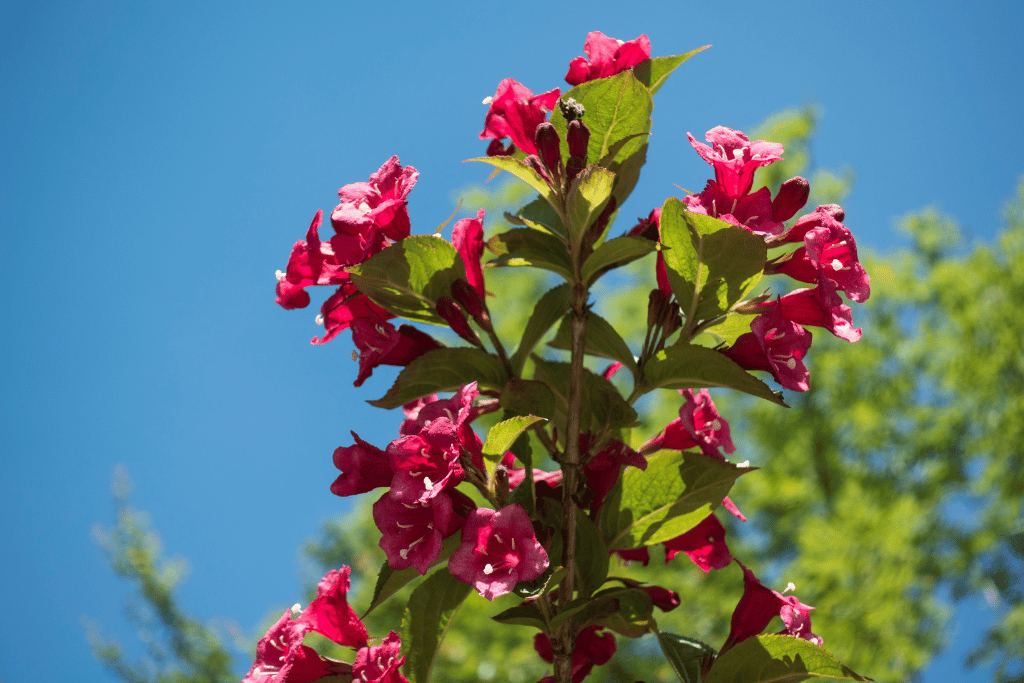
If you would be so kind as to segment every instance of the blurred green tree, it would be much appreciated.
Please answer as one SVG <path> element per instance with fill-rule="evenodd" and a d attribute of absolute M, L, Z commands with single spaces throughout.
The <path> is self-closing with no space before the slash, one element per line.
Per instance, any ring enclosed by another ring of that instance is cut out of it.
<path fill-rule="evenodd" d="M 731 496 L 751 519 L 743 524 L 723 514 L 733 552 L 776 589 L 794 581 L 804 602 L 820 606 L 813 616 L 815 632 L 850 667 L 884 681 L 914 680 L 947 642 L 946 624 L 955 601 L 984 599 L 999 612 L 967 665 L 993 664 L 998 682 L 1024 681 L 1024 517 L 1024 347 L 1024 182 L 995 244 L 968 243 L 952 220 L 929 208 L 900 220 L 911 246 L 888 255 L 861 254 L 872 280 L 872 297 L 854 311 L 865 336 L 855 345 L 818 333 L 810 359 L 811 391 L 787 395 L 790 411 L 716 391 L 714 399 L 733 426 L 738 456 L 763 469 L 740 479 Z M 545 667 L 533 653 L 531 628 L 495 627 L 488 617 L 516 603 L 511 595 L 490 605 L 474 593 L 455 617 L 435 669 L 436 680 L 521 682 L 538 680 Z M 612 571 L 679 591 L 683 606 L 658 618 L 660 628 L 719 646 L 727 635 L 730 615 L 741 592 L 742 573 L 734 566 L 706 576 L 681 555 L 668 564 L 656 550 L 649 568 L 621 564 Z M 139 582 L 141 597 L 162 617 L 172 657 L 221 662 L 227 651 L 174 605 L 173 580 L 156 580 L 164 571 L 152 546 L 129 541 L 146 530 L 136 524 L 106 538 L 117 572 Z M 353 567 L 353 605 L 368 605 L 383 557 L 369 511 L 373 498 L 358 502 L 350 514 L 326 521 L 318 538 L 308 545 L 310 594 L 324 570 L 348 564 Z M 761 181 L 773 189 L 794 174 L 811 178 L 811 206 L 841 201 L 852 185 L 852 173 L 814 167 L 810 147 L 820 112 L 814 107 L 780 113 L 750 134 L 786 144 L 786 159 L 762 171 Z M 607 278 L 601 312 L 639 348 L 653 274 L 651 258 L 635 263 L 628 278 Z M 652 637 L 634 641 L 619 638 L 620 656 L 594 672 L 593 681 L 675 680 Z M 501 230 L 501 210 L 516 208 L 527 200 L 516 183 L 462 192 L 465 207 L 487 208 L 490 231 Z M 160 678 L 126 662 L 119 649 L 99 641 L 97 653 L 124 681 L 220 681 L 181 663 L 184 678 Z M 673 419 L 681 401 L 672 392 L 640 404 L 641 424 L 632 436 L 636 446 Z M 531 269 L 488 268 L 489 290 L 539 292 L 551 285 Z M 400 595 L 367 618 L 371 634 L 383 635 L 400 623 L 403 603 Z M 504 330 L 519 329 L 530 312 L 496 303 L 491 314 Z M 141 547 L 146 561 L 125 561 Z M 621 218 L 618 233 L 631 226 Z"/>

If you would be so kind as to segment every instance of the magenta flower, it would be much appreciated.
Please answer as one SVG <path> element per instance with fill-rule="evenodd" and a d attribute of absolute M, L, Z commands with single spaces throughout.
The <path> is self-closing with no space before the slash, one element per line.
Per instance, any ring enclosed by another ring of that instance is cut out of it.
<path fill-rule="evenodd" d="M 309 628 L 308 624 L 291 619 L 291 612 L 286 610 L 281 617 L 258 642 L 256 658 L 246 676 L 242 679 L 242 683 L 311 683 L 333 674 L 351 674 L 352 666 L 345 663 L 322 657 L 312 648 L 302 645 L 302 641 Z"/>
<path fill-rule="evenodd" d="M 469 284 L 474 288 L 481 298 L 486 297 L 481 261 L 484 249 L 483 230 L 482 223 L 485 213 L 485 209 L 480 209 L 475 219 L 468 218 L 457 221 L 453 227 L 452 238 L 453 244 L 463 260 L 466 268 L 466 278 Z"/>
<path fill-rule="evenodd" d="M 812 334 L 799 325 L 785 318 L 780 304 L 776 301 L 750 323 L 752 332 L 741 335 L 732 346 L 723 353 L 743 368 L 749 370 L 764 370 L 770 372 L 778 383 L 785 388 L 796 391 L 807 391 L 809 387 L 809 373 L 802 361 L 812 342 Z"/>
<path fill-rule="evenodd" d="M 802 638 L 819 646 L 823 645 L 823 639 L 811 632 L 809 612 L 815 608 L 802 604 L 794 595 L 786 596 L 763 586 L 753 572 L 737 561 L 744 572 L 744 592 L 732 616 L 730 633 L 719 654 L 721 654 L 747 638 L 761 634 L 775 616 L 782 618 L 785 627 L 778 635 L 790 635 Z"/>
<path fill-rule="evenodd" d="M 825 328 L 836 336 L 851 342 L 856 342 L 861 338 L 862 332 L 861 328 L 853 328 L 852 312 L 849 306 L 845 305 L 833 288 L 818 286 L 812 289 L 796 289 L 778 299 L 784 317 L 802 326 L 816 326 Z M 770 302 L 762 305 L 762 307 L 771 306 Z"/>
<path fill-rule="evenodd" d="M 386 245 L 386 240 L 397 241 L 410 235 L 410 226 L 406 198 L 418 179 L 418 171 L 412 166 L 402 167 L 397 156 L 393 156 L 381 166 L 379 170 L 370 176 L 368 182 L 359 182 L 346 185 L 338 191 L 340 202 L 332 211 L 331 222 L 336 234 L 331 243 L 341 262 L 347 265 L 361 263 Z"/>
<path fill-rule="evenodd" d="M 581 56 L 571 60 L 565 79 L 570 85 L 575 86 L 591 80 L 612 76 L 631 68 L 650 58 L 651 50 L 650 41 L 646 35 L 642 35 L 635 39 L 625 42 L 609 37 L 598 30 L 587 34 L 584 50 L 590 60 Z"/>
<path fill-rule="evenodd" d="M 480 134 L 480 139 L 491 139 L 499 141 L 507 137 L 511 139 L 514 145 L 528 155 L 534 155 L 538 152 L 535 141 L 535 133 L 538 125 L 545 122 L 548 114 L 554 107 L 561 93 L 557 88 L 545 93 L 535 96 L 532 91 L 511 78 L 506 78 L 499 84 L 494 96 L 490 100 L 490 107 L 485 119 L 484 129 Z M 489 147 L 488 154 L 492 155 L 493 150 Z"/>
<path fill-rule="evenodd" d="M 466 517 L 454 512 L 452 499 L 446 491 L 434 496 L 424 503 L 405 503 L 389 490 L 373 506 L 373 519 L 382 536 L 379 545 L 386 555 L 391 569 L 397 571 L 411 566 L 424 576 L 431 565 L 440 555 L 443 539 L 453 534 L 463 526 Z M 459 506 L 473 505 L 465 496 L 459 494 L 464 499 Z"/>
<path fill-rule="evenodd" d="M 347 593 L 350 588 L 350 567 L 344 566 L 339 570 L 331 570 L 322 578 L 317 587 L 317 596 L 302 613 L 297 621 L 307 624 L 311 630 L 318 632 L 342 646 L 361 647 L 365 645 L 367 640 L 367 631 L 361 620 L 347 602 Z"/>
<path fill-rule="evenodd" d="M 410 504 L 423 503 L 438 495 L 447 487 L 457 485 L 464 478 L 464 471 L 460 461 L 461 444 L 456 427 L 448 417 L 441 417 L 434 420 L 417 434 L 402 437 L 391 442 L 386 450 L 395 474 L 391 483 L 392 493 L 397 499 Z"/>
<path fill-rule="evenodd" d="M 601 451 L 591 457 L 584 467 L 584 473 L 586 477 L 586 486 L 594 492 L 595 496 L 591 509 L 595 511 L 599 508 L 605 497 L 618 481 L 624 465 L 636 467 L 644 471 L 647 467 L 647 459 L 622 442 L 615 440 L 611 440 L 605 444 Z M 580 438 L 580 451 L 586 454 L 593 436 L 584 433 Z"/>
<path fill-rule="evenodd" d="M 784 224 L 773 219 L 773 206 L 770 191 L 765 187 L 751 194 L 744 194 L 737 196 L 727 194 L 723 188 L 713 180 L 709 180 L 704 190 L 698 195 L 689 195 L 683 199 L 690 212 L 702 214 L 717 218 L 767 238 L 778 235 L 785 230 Z"/>
<path fill-rule="evenodd" d="M 474 587 L 482 597 L 492 600 L 510 592 L 516 584 L 538 578 L 550 564 L 547 553 L 537 540 L 532 524 L 524 508 L 517 504 L 510 504 L 497 511 L 479 507 L 471 512 L 462 530 L 462 544 L 449 559 L 449 570 L 455 578 Z"/>
<path fill-rule="evenodd" d="M 348 447 L 339 447 L 334 451 L 333 458 L 334 466 L 342 472 L 331 485 L 331 492 L 339 496 L 346 496 L 364 493 L 379 487 L 389 487 L 394 474 L 389 461 L 384 451 L 362 440 L 353 430 L 351 434 L 357 443 Z"/>
<path fill-rule="evenodd" d="M 482 441 L 472 428 L 470 423 L 482 414 L 496 410 L 498 406 L 496 402 L 474 407 L 474 402 L 479 395 L 476 381 L 462 386 L 450 399 L 439 399 L 435 394 L 404 406 L 406 418 L 400 427 L 400 434 L 404 436 L 418 435 L 434 421 L 440 418 L 447 418 L 454 426 L 461 447 L 467 451 L 474 465 L 483 470 Z"/>
<path fill-rule="evenodd" d="M 582 629 L 576 637 L 573 650 L 572 667 L 572 683 L 579 683 L 587 677 L 595 665 L 599 666 L 608 662 L 616 651 L 616 643 L 614 635 L 610 632 L 605 632 L 599 636 L 596 632 L 604 628 L 597 625 L 591 625 Z M 553 653 L 549 638 L 544 633 L 537 633 L 534 638 L 534 647 L 541 658 L 548 663 L 553 663 Z M 553 682 L 554 678 L 549 676 L 542 679 L 539 683 Z"/>
<path fill-rule="evenodd" d="M 664 542 L 666 550 L 666 563 L 672 560 L 679 552 L 683 552 L 699 567 L 706 573 L 713 569 L 721 569 L 729 565 L 733 559 L 725 541 L 725 529 L 716 516 L 712 513 L 695 527 L 682 535 Z"/>
<path fill-rule="evenodd" d="M 374 316 L 354 318 L 350 324 L 353 334 L 353 341 L 358 350 L 359 373 L 353 384 L 358 388 L 372 373 L 373 369 L 381 365 L 407 366 L 411 361 L 430 350 L 441 348 L 440 344 L 430 336 L 411 326 L 403 324 L 398 328 Z"/>
<path fill-rule="evenodd" d="M 819 205 L 815 211 L 805 215 L 796 220 L 791 228 L 782 235 L 771 240 L 773 247 L 786 243 L 791 243 L 803 241 L 806 233 L 812 229 L 823 226 L 826 216 L 830 217 L 836 221 L 841 222 L 845 219 L 845 211 L 837 204 Z"/>
<path fill-rule="evenodd" d="M 782 144 L 763 141 L 750 142 L 749 138 L 739 131 L 719 126 L 707 132 L 705 138 L 710 146 L 699 142 L 688 132 L 688 137 L 692 146 L 715 170 L 716 181 L 724 193 L 730 197 L 739 197 L 748 194 L 752 188 L 754 173 L 758 167 L 766 166 L 781 158 L 784 148 Z"/>
<path fill-rule="evenodd" d="M 822 225 L 809 229 L 804 236 L 804 246 L 794 251 L 790 257 L 782 261 L 774 268 L 774 272 L 783 273 L 801 282 L 816 283 L 825 288 L 843 290 L 851 300 L 857 302 L 866 301 L 870 295 L 870 278 L 859 261 L 855 241 L 850 231 L 827 211 L 819 207 L 816 219 Z"/>
<path fill-rule="evenodd" d="M 660 586 L 653 585 L 651 586 L 641 586 L 641 589 L 648 593 L 654 603 L 654 605 L 664 612 L 670 612 L 681 604 L 681 600 L 678 593 Z"/>
<path fill-rule="evenodd" d="M 685 401 L 679 412 L 682 426 L 706 455 L 723 459 L 719 448 L 730 454 L 736 450 L 731 438 L 729 424 L 718 412 L 707 389 L 701 389 L 696 395 L 691 388 L 680 391 Z"/>
<path fill-rule="evenodd" d="M 276 302 L 286 309 L 303 308 L 309 305 L 311 299 L 304 288 L 314 285 L 344 284 L 348 279 L 348 275 L 343 270 L 337 260 L 329 243 L 320 242 L 318 231 L 322 223 L 323 210 L 318 210 L 307 231 L 306 240 L 296 242 L 290 255 L 286 271 L 278 274 L 277 297 Z"/>
<path fill-rule="evenodd" d="M 362 683 L 410 683 L 399 671 L 406 658 L 399 656 L 401 642 L 397 633 L 392 630 L 379 646 L 369 646 L 361 648 L 357 653 L 352 668 L 352 680 Z"/>
<path fill-rule="evenodd" d="M 370 300 L 366 295 L 360 293 L 354 283 L 347 282 L 339 287 L 321 306 L 321 314 L 317 321 L 325 326 L 325 334 L 320 338 L 313 338 L 310 343 L 317 344 L 324 344 L 332 340 L 342 331 L 349 328 L 354 320 L 362 318 L 384 321 L 396 317 Z"/>

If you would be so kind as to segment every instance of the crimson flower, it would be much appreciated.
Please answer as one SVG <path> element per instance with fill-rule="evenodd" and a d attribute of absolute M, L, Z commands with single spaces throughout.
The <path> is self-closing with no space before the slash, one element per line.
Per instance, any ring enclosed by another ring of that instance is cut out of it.
<path fill-rule="evenodd" d="M 699 142 L 688 132 L 688 138 L 692 146 L 708 163 L 713 165 L 717 183 L 723 192 L 730 197 L 740 197 L 749 193 L 752 187 L 754 173 L 758 167 L 766 166 L 781 158 L 784 148 L 782 144 L 763 141 L 751 142 L 747 136 L 739 131 L 719 126 L 707 131 L 705 139 L 711 146 Z"/>
<path fill-rule="evenodd" d="M 395 472 L 391 485 L 391 492 L 397 499 L 409 504 L 424 503 L 438 495 L 447 487 L 457 485 L 464 478 L 464 471 L 460 461 L 461 443 L 455 424 L 446 416 L 434 420 L 417 434 L 401 437 L 391 442 L 385 451 Z"/>
<path fill-rule="evenodd" d="M 373 315 L 353 319 L 350 324 L 353 334 L 353 341 L 358 350 L 359 372 L 353 386 L 359 387 L 372 373 L 373 369 L 381 365 L 391 365 L 403 367 L 424 353 L 442 346 L 430 336 L 411 326 L 404 324 L 397 328 Z"/>
<path fill-rule="evenodd" d="M 321 305 L 321 314 L 317 319 L 318 324 L 324 324 L 325 332 L 322 338 L 313 338 L 310 343 L 317 344 L 324 344 L 332 340 L 342 331 L 350 327 L 354 319 L 373 319 L 384 321 L 396 317 L 370 300 L 367 296 L 360 292 L 353 282 L 346 281 Z"/>
<path fill-rule="evenodd" d="M 472 507 L 472 501 L 462 493 L 452 490 L 435 496 L 423 503 L 405 503 L 388 490 L 373 506 L 373 519 L 382 536 L 379 545 L 386 555 L 391 569 L 397 571 L 412 566 L 420 575 L 425 575 L 431 565 L 440 555 L 443 540 L 461 529 L 466 518 L 454 510 L 452 495 L 459 495 L 459 508 Z"/>
<path fill-rule="evenodd" d="M 587 677 L 595 665 L 599 666 L 608 662 L 616 651 L 616 643 L 614 635 L 610 632 L 606 632 L 600 635 L 596 632 L 604 628 L 597 625 L 590 625 L 581 630 L 576 637 L 573 650 L 572 673 L 571 679 L 573 683 L 579 683 Z M 535 649 L 543 660 L 549 663 L 553 663 L 553 653 L 549 639 L 544 633 L 537 633 L 534 638 L 534 645 Z M 554 678 L 549 676 L 542 679 L 539 683 L 553 682 Z"/>
<path fill-rule="evenodd" d="M 364 683 L 410 683 L 400 672 L 400 668 L 405 661 L 405 657 L 398 657 L 401 643 L 397 633 L 392 630 L 379 646 L 370 646 L 362 648 L 357 652 L 352 668 L 352 680 Z"/>
<path fill-rule="evenodd" d="M 802 361 L 813 340 L 811 333 L 796 323 L 785 318 L 781 305 L 776 301 L 750 323 L 752 332 L 741 335 L 732 346 L 723 353 L 743 368 L 749 370 L 764 370 L 770 372 L 779 384 L 785 388 L 796 391 L 807 391 L 809 387 L 809 373 Z"/>
<path fill-rule="evenodd" d="M 794 290 L 778 299 L 784 317 L 800 325 L 823 327 L 838 337 L 855 343 L 861 338 L 862 332 L 861 328 L 853 328 L 852 311 L 842 300 L 831 287 L 819 286 L 812 289 L 800 289 Z M 770 303 L 760 305 L 761 307 L 770 306 Z"/>
<path fill-rule="evenodd" d="M 449 560 L 448 569 L 455 578 L 474 587 L 482 597 L 492 600 L 510 592 L 517 583 L 537 579 L 549 565 L 547 553 L 537 540 L 532 524 L 524 508 L 517 504 L 510 504 L 497 511 L 479 507 L 470 513 L 462 530 L 462 543 Z"/>
<path fill-rule="evenodd" d="M 346 185 L 338 191 L 340 203 L 332 210 L 331 221 L 336 234 L 331 240 L 332 247 L 342 263 L 350 265 L 362 262 L 386 246 L 387 240 L 398 241 L 410 235 L 410 226 L 406 198 L 418 179 L 418 171 L 412 166 L 402 167 L 397 156 L 393 156 L 381 166 L 379 170 L 370 176 L 368 182 L 359 182 Z"/>
<path fill-rule="evenodd" d="M 384 451 L 362 440 L 353 430 L 351 433 L 356 442 L 353 446 L 335 448 L 333 456 L 334 465 L 342 472 L 331 485 L 331 492 L 339 496 L 348 496 L 367 492 L 375 488 L 389 486 L 394 475 L 389 460 Z"/>
<path fill-rule="evenodd" d="M 616 440 L 612 440 L 605 445 L 602 450 L 593 456 L 584 467 L 584 473 L 587 477 L 585 485 L 596 494 L 591 508 L 597 511 L 607 494 L 617 482 L 624 466 L 632 466 L 646 471 L 647 465 L 646 458 L 625 444 Z M 588 433 L 580 436 L 580 452 L 586 452 L 592 438 Z"/>
<path fill-rule="evenodd" d="M 744 572 L 744 592 L 732 615 L 730 633 L 719 654 L 721 654 L 747 638 L 761 634 L 775 616 L 779 616 L 783 621 L 785 627 L 778 635 L 790 635 L 802 638 L 819 646 L 823 645 L 823 639 L 812 633 L 809 612 L 815 608 L 803 604 L 793 595 L 787 596 L 765 587 L 750 570 L 737 561 Z"/>
<path fill-rule="evenodd" d="M 866 301 L 870 295 L 870 278 L 859 261 L 855 241 L 851 232 L 828 212 L 819 207 L 816 219 L 822 225 L 809 229 L 804 236 L 804 246 L 794 251 L 790 257 L 780 262 L 773 270 L 788 275 L 798 281 L 818 284 L 824 288 L 844 291 L 851 300 L 857 302 Z"/>
<path fill-rule="evenodd" d="M 350 588 L 350 567 L 344 565 L 341 569 L 329 571 L 320 581 L 317 588 L 317 596 L 302 613 L 297 621 L 307 624 L 311 630 L 318 632 L 342 646 L 357 647 L 365 646 L 367 639 L 367 631 L 361 620 L 347 602 L 347 593 Z"/>
<path fill-rule="evenodd" d="M 585 82 L 614 75 L 631 68 L 650 58 L 651 50 L 650 41 L 646 35 L 642 35 L 635 39 L 625 42 L 607 36 L 601 32 L 595 31 L 587 34 L 584 50 L 590 60 L 581 56 L 571 60 L 565 79 L 571 86 L 579 85 Z"/>
<path fill-rule="evenodd" d="M 725 529 L 716 516 L 712 513 L 691 530 L 677 537 L 664 542 L 666 550 L 666 563 L 672 560 L 679 552 L 683 552 L 699 567 L 706 573 L 713 569 L 721 569 L 729 565 L 733 559 L 725 541 Z"/>
<path fill-rule="evenodd" d="M 480 208 L 475 219 L 467 218 L 457 221 L 453 227 L 452 238 L 452 243 L 464 261 L 468 283 L 472 285 L 481 298 L 486 297 L 481 261 L 484 248 L 483 231 L 482 222 L 485 215 L 485 210 Z"/>
<path fill-rule="evenodd" d="M 746 229 L 751 232 L 767 238 L 780 234 L 785 228 L 784 224 L 773 219 L 773 205 L 769 188 L 764 187 L 751 194 L 730 195 L 715 181 L 709 179 L 704 190 L 698 195 L 687 196 L 684 200 L 690 212 L 708 215 Z"/>
<path fill-rule="evenodd" d="M 484 130 L 479 135 L 480 139 L 491 139 L 495 141 L 488 150 L 489 155 L 499 154 L 500 141 L 506 137 L 511 138 L 513 144 L 527 155 L 534 155 L 538 152 L 535 142 L 536 127 L 547 120 L 547 115 L 554 107 L 561 93 L 559 88 L 537 95 L 520 83 L 511 78 L 506 78 L 500 82 L 494 96 L 484 101 L 491 105 L 485 118 Z M 502 149 L 506 154 L 510 151 Z"/>

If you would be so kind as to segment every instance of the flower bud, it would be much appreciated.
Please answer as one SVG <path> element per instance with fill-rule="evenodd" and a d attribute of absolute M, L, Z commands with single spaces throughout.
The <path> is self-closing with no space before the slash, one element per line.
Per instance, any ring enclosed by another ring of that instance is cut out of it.
<path fill-rule="evenodd" d="M 585 160 L 579 157 L 571 156 L 566 163 L 566 187 L 568 188 L 569 184 L 585 167 Z"/>
<path fill-rule="evenodd" d="M 525 158 L 524 161 L 527 165 L 535 171 L 550 185 L 551 181 L 551 177 L 544 165 L 536 155 L 530 155 Z"/>
<path fill-rule="evenodd" d="M 564 100 L 559 100 L 558 104 L 560 112 L 565 119 L 570 122 L 580 119 L 584 116 L 585 111 L 583 105 L 579 103 L 573 98 L 567 98 Z"/>
<path fill-rule="evenodd" d="M 668 295 L 659 289 L 652 289 L 649 295 L 649 299 L 647 321 L 647 328 L 651 329 L 660 324 L 664 315 L 665 308 L 668 301 Z"/>
<path fill-rule="evenodd" d="M 445 321 L 460 337 L 476 346 L 482 346 L 481 342 L 476 334 L 470 327 L 466 319 L 458 305 L 449 297 L 442 296 L 438 299 L 435 307 L 437 312 Z"/>
<path fill-rule="evenodd" d="M 575 120 L 568 123 L 567 136 L 567 140 L 570 157 L 578 157 L 586 161 L 587 151 L 590 135 L 590 131 L 582 121 Z"/>
<path fill-rule="evenodd" d="M 781 222 L 789 219 L 806 204 L 810 192 L 809 181 L 797 175 L 783 183 L 772 202 L 772 221 Z"/>
<path fill-rule="evenodd" d="M 452 283 L 451 288 L 452 297 L 474 318 L 478 320 L 486 314 L 486 306 L 476 289 L 463 279 L 459 278 Z"/>
<path fill-rule="evenodd" d="M 515 151 L 515 146 L 510 142 L 507 147 L 498 139 L 494 139 L 488 146 L 486 153 L 488 157 L 499 156 L 511 156 Z"/>
<path fill-rule="evenodd" d="M 543 122 L 537 126 L 535 134 L 535 139 L 540 159 L 549 170 L 553 176 L 557 174 L 557 170 L 561 165 L 560 138 L 558 132 L 552 124 L 548 122 Z"/>

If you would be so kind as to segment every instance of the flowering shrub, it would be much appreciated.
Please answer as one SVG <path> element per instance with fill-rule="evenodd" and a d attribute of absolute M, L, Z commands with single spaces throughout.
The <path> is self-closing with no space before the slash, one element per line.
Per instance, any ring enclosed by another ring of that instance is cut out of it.
<path fill-rule="evenodd" d="M 716 408 L 708 388 L 729 388 L 784 406 L 783 395 L 752 372 L 763 372 L 784 390 L 807 391 L 810 379 L 804 360 L 816 325 L 852 343 L 861 337 L 843 297 L 864 302 L 871 290 L 840 206 L 822 206 L 788 224 L 809 199 L 809 184 L 800 177 L 785 182 L 773 198 L 768 187 L 752 192 L 755 171 L 783 157 L 783 146 L 719 126 L 691 145 L 715 172 L 700 194 L 668 199 L 619 237 L 608 237 L 617 211 L 633 190 L 646 157 L 654 95 L 676 68 L 697 52 L 651 59 L 647 36 L 623 43 L 594 31 L 565 76 L 571 90 L 537 94 L 508 77 L 490 98 L 481 139 L 492 141 L 479 161 L 513 174 L 539 194 L 509 219 L 518 226 L 484 241 L 484 211 L 454 224 L 450 243 L 439 235 L 412 235 L 406 201 L 419 173 L 393 156 L 365 181 L 343 186 L 330 217 L 334 235 L 322 240 L 320 210 L 278 277 L 277 302 L 286 309 L 309 306 L 311 285 L 337 287 L 321 307 L 322 345 L 351 328 L 360 385 L 382 363 L 404 368 L 375 407 L 405 410 L 398 437 L 382 448 L 359 439 L 333 452 L 339 475 L 329 489 L 341 497 L 385 489 L 372 508 L 386 560 L 365 617 L 409 582 L 418 581 L 398 633 L 370 634 L 347 602 L 349 567 L 325 575 L 315 601 L 295 619 L 286 612 L 261 641 L 247 681 L 310 682 L 328 676 L 364 681 L 426 681 L 453 610 L 474 590 L 489 601 L 514 592 L 522 603 L 492 616 L 498 624 L 536 629 L 536 652 L 553 667 L 546 680 L 578 683 L 615 655 L 617 638 L 653 634 L 683 681 L 766 681 L 815 675 L 863 680 L 822 648 L 823 639 L 811 631 L 810 606 L 765 586 L 731 554 L 716 508 L 746 519 L 728 495 L 733 482 L 753 469 L 725 459 L 736 451 L 727 421 Z M 705 573 L 737 565 L 745 576 L 727 640 L 719 648 L 659 630 L 653 611 L 679 607 L 680 597 L 669 588 L 608 576 L 610 554 L 648 565 L 650 545 L 665 545 L 667 560 L 683 552 Z M 650 292 L 646 336 L 638 348 L 592 310 L 590 287 L 607 272 L 651 255 L 659 286 Z M 486 248 L 494 257 L 486 266 L 541 268 L 566 281 L 528 304 L 533 311 L 519 339 L 501 339 L 492 322 L 481 262 Z M 635 401 L 658 388 L 681 396 L 678 418 L 634 449 Z M 325 659 L 302 642 L 310 630 L 354 650 L 351 664 Z M 397 318 L 448 327 L 468 345 L 447 346 L 417 327 L 387 322 Z M 540 358 L 533 349 L 558 324 L 551 346 L 569 351 L 566 362 Z M 764 286 L 772 275 L 812 285 L 779 296 Z M 489 412 L 499 418 L 482 439 L 472 424 Z M 626 369 L 632 388 L 624 395 L 610 379 Z M 600 374 L 588 368 L 585 356 L 599 357 L 612 361 Z M 761 635 L 776 616 L 786 627 L 776 635 Z"/>

